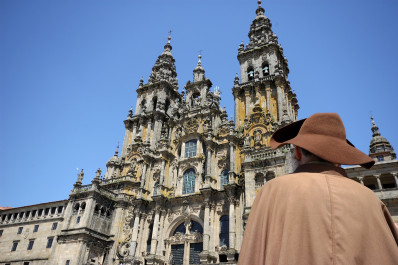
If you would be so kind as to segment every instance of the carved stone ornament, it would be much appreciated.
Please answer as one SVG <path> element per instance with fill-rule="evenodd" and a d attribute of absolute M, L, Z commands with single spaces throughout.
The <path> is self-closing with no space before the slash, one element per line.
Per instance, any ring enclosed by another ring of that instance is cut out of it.
<path fill-rule="evenodd" d="M 131 229 L 131 224 L 133 217 L 133 211 L 131 210 L 129 210 L 126 215 L 125 218 L 123 226 L 123 233 L 126 234 L 130 233 Z"/>
<path fill-rule="evenodd" d="M 188 133 L 192 133 L 197 132 L 198 126 L 199 128 L 199 123 L 197 118 L 194 117 L 184 122 L 184 127 Z"/>
<path fill-rule="evenodd" d="M 117 249 L 117 255 L 120 257 L 125 257 L 129 255 L 130 253 L 130 244 L 132 236 L 131 232 L 125 239 L 118 244 Z"/>
<path fill-rule="evenodd" d="M 196 231 L 194 233 L 190 234 L 183 234 L 179 232 L 178 232 L 174 235 L 170 237 L 166 240 L 165 241 L 170 244 L 182 244 L 186 242 L 195 243 L 199 242 L 198 243 L 203 241 L 203 236 L 200 232 Z"/>

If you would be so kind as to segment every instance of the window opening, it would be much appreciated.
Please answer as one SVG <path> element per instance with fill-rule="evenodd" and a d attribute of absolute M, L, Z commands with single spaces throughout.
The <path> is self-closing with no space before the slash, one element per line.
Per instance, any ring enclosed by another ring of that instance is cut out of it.
<path fill-rule="evenodd" d="M 185 143 L 185 158 L 192 157 L 196 156 L 197 144 L 197 140 L 195 139 L 193 140 L 191 140 Z"/>
<path fill-rule="evenodd" d="M 220 219 L 220 232 L 219 236 L 220 242 L 220 246 L 226 245 L 225 246 L 229 247 L 229 216 L 227 215 L 223 215 Z"/>
<path fill-rule="evenodd" d="M 63 206 L 59 206 L 58 209 L 58 213 L 61 213 L 63 209 Z"/>
<path fill-rule="evenodd" d="M 17 250 L 18 242 L 13 242 L 12 248 L 11 251 L 16 251 Z"/>
<path fill-rule="evenodd" d="M 51 209 L 51 213 L 52 215 L 56 213 L 56 207 L 52 207 Z"/>
<path fill-rule="evenodd" d="M 174 235 L 178 232 L 182 234 L 185 234 L 186 233 L 186 229 L 184 223 L 181 223 L 175 230 L 173 235 Z"/>
<path fill-rule="evenodd" d="M 80 221 L 81 217 L 79 215 L 76 219 L 76 224 L 80 223 Z"/>
<path fill-rule="evenodd" d="M 56 230 L 57 228 L 57 222 L 54 222 L 52 225 L 52 229 L 50 230 Z"/>
<path fill-rule="evenodd" d="M 21 234 L 23 230 L 23 227 L 19 227 L 18 230 L 17 234 Z"/>
<path fill-rule="evenodd" d="M 50 238 L 49 237 L 47 243 L 46 248 L 51 248 L 52 246 L 53 241 L 53 237 Z"/>
<path fill-rule="evenodd" d="M 27 250 L 32 250 L 34 244 L 34 240 L 30 240 L 28 245 Z"/>
<path fill-rule="evenodd" d="M 221 188 L 222 188 L 226 185 L 227 185 L 229 181 L 228 178 L 228 172 L 229 174 L 228 170 L 223 170 L 221 174 Z"/>
<path fill-rule="evenodd" d="M 270 74 L 269 69 L 269 65 L 268 64 L 264 64 L 262 68 L 263 75 L 264 77 L 269 75 Z"/>
<path fill-rule="evenodd" d="M 39 225 L 35 225 L 33 231 L 33 232 L 37 232 L 39 228 Z"/>
<path fill-rule="evenodd" d="M 153 229 L 153 224 L 151 224 L 149 228 L 149 231 L 147 241 L 147 246 L 146 250 L 149 254 L 151 247 L 151 240 Z"/>
<path fill-rule="evenodd" d="M 50 208 L 46 208 L 45 211 L 44 215 L 48 215 L 50 210 Z"/>
<path fill-rule="evenodd" d="M 253 68 L 249 68 L 247 72 L 248 72 L 248 80 L 250 81 L 254 79 L 254 72 Z"/>
<path fill-rule="evenodd" d="M 194 193 L 195 189 L 195 181 L 196 175 L 195 177 L 195 172 L 193 169 L 189 169 L 184 173 L 183 184 L 183 192 L 181 193 L 185 194 Z"/>

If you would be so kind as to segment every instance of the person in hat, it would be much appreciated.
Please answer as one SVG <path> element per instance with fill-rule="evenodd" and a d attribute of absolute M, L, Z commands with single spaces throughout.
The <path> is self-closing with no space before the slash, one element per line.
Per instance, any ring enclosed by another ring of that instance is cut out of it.
<path fill-rule="evenodd" d="M 398 265 L 398 231 L 386 207 L 370 189 L 348 178 L 341 164 L 352 165 L 360 165 L 368 169 L 374 165 L 373 159 L 354 147 L 346 138 L 345 128 L 341 119 L 336 113 L 318 113 L 277 130 L 270 139 L 271 148 L 275 149 L 283 145 L 291 144 L 295 146 L 294 155 L 298 165 L 297 169 L 291 174 L 278 177 L 266 183 L 257 194 L 249 216 L 238 261 L 238 265 L 310 265 L 341 264 Z"/>

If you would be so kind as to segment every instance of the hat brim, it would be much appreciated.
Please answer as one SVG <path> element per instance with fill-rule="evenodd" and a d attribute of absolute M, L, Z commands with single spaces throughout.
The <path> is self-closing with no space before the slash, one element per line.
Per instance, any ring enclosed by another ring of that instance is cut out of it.
<path fill-rule="evenodd" d="M 292 123 L 276 131 L 272 136 L 270 140 L 270 144 L 271 148 L 275 149 L 283 145 L 291 144 L 305 149 L 317 156 L 329 162 L 348 165 L 360 165 L 365 168 L 369 169 L 374 165 L 375 161 L 364 153 L 356 148 L 350 141 L 337 138 L 332 136 L 311 134 L 300 135 L 299 132 L 306 119 L 303 119 Z"/>

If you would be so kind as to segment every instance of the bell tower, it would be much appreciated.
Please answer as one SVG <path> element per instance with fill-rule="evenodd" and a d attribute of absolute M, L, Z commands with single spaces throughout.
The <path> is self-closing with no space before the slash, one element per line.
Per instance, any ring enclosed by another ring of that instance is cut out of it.
<path fill-rule="evenodd" d="M 261 110 L 265 114 L 267 119 L 271 120 L 279 125 L 289 123 L 297 119 L 297 111 L 299 107 L 296 95 L 291 89 L 288 79 L 289 70 L 287 60 L 283 53 L 283 49 L 279 43 L 277 36 L 273 33 L 270 20 L 264 15 L 264 10 L 261 6 L 261 1 L 258 1 L 258 7 L 256 11 L 256 17 L 251 24 L 248 36 L 250 41 L 246 46 L 242 42 L 239 46 L 237 59 L 238 58 L 240 65 L 240 74 L 241 78 L 240 83 L 238 77 L 235 78 L 233 93 L 235 101 L 235 125 L 238 127 L 243 125 L 249 120 L 252 113 Z"/>
<path fill-rule="evenodd" d="M 270 21 L 265 15 L 260 0 L 256 12 L 256 17 L 251 24 L 248 36 L 250 42 L 245 46 L 243 42 L 239 45 L 237 58 L 240 64 L 240 81 L 237 73 L 234 82 L 233 90 L 235 110 L 235 126 L 242 139 L 240 147 L 240 155 L 238 163 L 241 162 L 241 173 L 245 178 L 246 199 L 245 206 L 245 214 L 248 215 L 257 190 L 266 182 L 274 177 L 288 173 L 292 170 L 291 162 L 290 147 L 286 147 L 276 150 L 272 150 L 269 145 L 270 138 L 277 129 L 297 120 L 297 112 L 299 107 L 296 95 L 292 90 L 288 79 L 289 69 L 287 60 L 283 53 L 283 49 L 278 42 L 278 38 L 271 29 L 272 25 Z"/>

